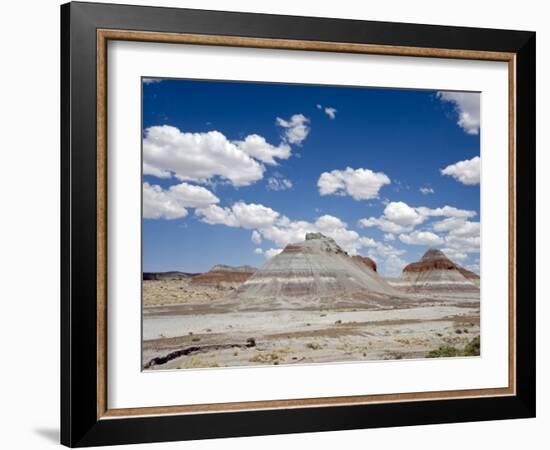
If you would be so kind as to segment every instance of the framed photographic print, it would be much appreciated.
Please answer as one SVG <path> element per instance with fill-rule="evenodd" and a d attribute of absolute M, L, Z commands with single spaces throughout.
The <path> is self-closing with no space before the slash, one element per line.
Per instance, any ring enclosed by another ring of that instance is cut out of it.
<path fill-rule="evenodd" d="M 535 33 L 528 32 L 70 2 L 61 8 L 62 36 L 62 343 L 62 444 L 84 446 L 532 417 L 535 410 Z"/>

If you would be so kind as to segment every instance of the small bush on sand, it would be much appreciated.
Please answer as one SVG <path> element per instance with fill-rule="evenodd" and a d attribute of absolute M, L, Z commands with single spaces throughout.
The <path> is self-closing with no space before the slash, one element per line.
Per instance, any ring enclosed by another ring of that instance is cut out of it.
<path fill-rule="evenodd" d="M 480 356 L 480 338 L 478 335 L 465 345 L 464 349 L 460 350 L 455 347 L 447 345 L 441 346 L 438 349 L 430 351 L 426 356 L 428 358 L 446 357 L 467 356 Z"/>
<path fill-rule="evenodd" d="M 255 363 L 268 364 L 278 364 L 279 362 L 279 355 L 273 352 L 271 353 L 260 353 L 256 355 L 249 359 L 249 362 Z"/>
<path fill-rule="evenodd" d="M 473 339 L 467 344 L 466 345 L 464 349 L 464 355 L 467 356 L 479 356 L 480 354 L 480 337 L 478 336 Z"/>
<path fill-rule="evenodd" d="M 321 347 L 321 345 L 317 343 L 313 342 L 312 343 L 308 343 L 307 342 L 306 347 L 313 350 L 319 350 Z"/>
<path fill-rule="evenodd" d="M 457 348 L 447 345 L 443 345 L 445 346 L 440 346 L 438 349 L 430 351 L 426 356 L 427 358 L 450 357 L 460 356 L 460 352 Z"/>

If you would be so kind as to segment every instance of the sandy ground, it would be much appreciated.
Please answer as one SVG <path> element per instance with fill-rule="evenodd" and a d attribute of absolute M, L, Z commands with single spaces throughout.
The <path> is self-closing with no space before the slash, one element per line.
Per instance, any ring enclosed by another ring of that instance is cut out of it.
<path fill-rule="evenodd" d="M 161 281 L 155 280 L 143 282 L 143 303 L 144 307 L 157 305 L 164 305 L 183 304 L 215 300 L 223 297 L 234 292 L 238 286 L 234 284 L 226 284 L 222 286 L 194 286 L 189 279 L 183 279 L 181 280 L 165 280 Z"/>
<path fill-rule="evenodd" d="M 279 300 L 277 304 L 267 302 L 268 308 L 251 305 L 244 307 L 232 301 L 236 286 L 194 287 L 186 280 L 171 281 L 145 281 L 143 304 L 143 365 L 145 369 L 158 370 L 215 367 L 314 363 L 344 361 L 422 358 L 429 352 L 443 346 L 450 346 L 460 350 L 475 337 L 479 335 L 479 294 L 435 293 L 409 295 L 399 299 L 363 299 L 356 297 L 335 303 L 338 307 L 327 307 L 330 301 L 311 301 L 287 303 Z"/>

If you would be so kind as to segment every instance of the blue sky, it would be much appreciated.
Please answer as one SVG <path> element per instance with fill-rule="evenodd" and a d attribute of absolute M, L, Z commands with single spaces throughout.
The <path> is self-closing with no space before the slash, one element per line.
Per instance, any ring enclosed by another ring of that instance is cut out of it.
<path fill-rule="evenodd" d="M 241 82 L 143 79 L 143 267 L 145 271 L 177 270 L 201 273 L 216 264 L 261 266 L 288 243 L 302 240 L 307 231 L 320 231 L 333 237 L 351 254 L 369 255 L 376 260 L 382 274 L 397 275 L 405 264 L 417 260 L 430 247 L 442 248 L 455 262 L 479 271 L 479 172 L 480 168 L 479 111 L 480 94 L 335 86 L 316 86 Z"/>

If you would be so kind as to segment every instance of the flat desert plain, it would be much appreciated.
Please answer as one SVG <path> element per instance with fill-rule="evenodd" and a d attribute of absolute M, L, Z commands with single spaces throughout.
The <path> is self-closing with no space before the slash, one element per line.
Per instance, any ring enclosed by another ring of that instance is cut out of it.
<path fill-rule="evenodd" d="M 143 312 L 143 368 L 155 370 L 262 365 L 319 363 L 331 362 L 420 358 L 431 356 L 460 356 L 464 354 L 476 354 L 475 344 L 480 332 L 480 313 L 479 292 L 449 294 L 408 293 L 397 299 L 351 299 L 334 307 L 296 302 L 291 307 L 279 308 L 275 305 L 236 305 L 233 299 L 237 288 L 233 286 L 194 287 L 189 279 L 162 281 L 144 281 Z"/>

